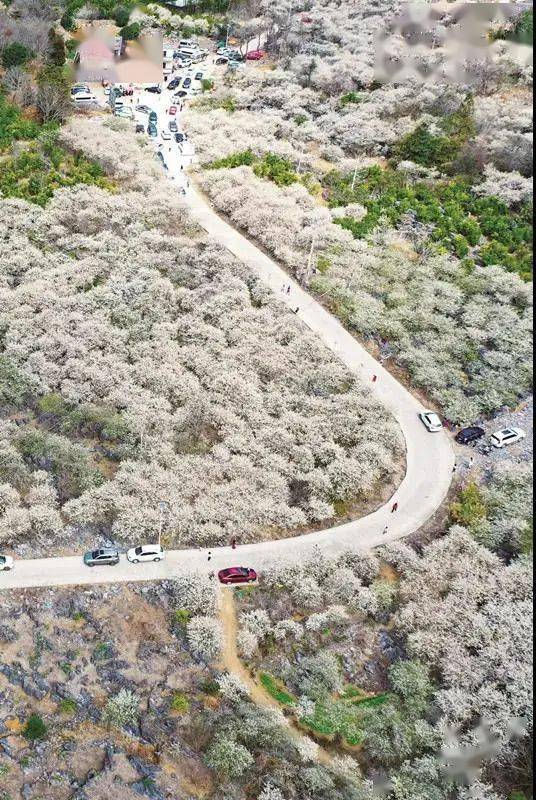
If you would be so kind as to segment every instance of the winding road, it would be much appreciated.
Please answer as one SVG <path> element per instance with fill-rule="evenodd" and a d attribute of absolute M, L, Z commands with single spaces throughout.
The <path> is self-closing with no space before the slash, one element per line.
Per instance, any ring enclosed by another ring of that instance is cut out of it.
<path fill-rule="evenodd" d="M 196 549 L 169 551 L 164 561 L 157 564 L 131 565 L 125 558 L 115 567 L 86 568 L 80 556 L 56 558 L 18 560 L 12 572 L 0 573 L 0 589 L 94 584 L 167 579 L 181 573 L 208 572 L 239 563 L 261 570 L 276 562 L 289 562 L 306 559 L 317 547 L 333 556 L 346 550 L 365 550 L 405 537 L 419 529 L 439 508 L 447 494 L 451 482 L 454 463 L 454 452 L 446 431 L 430 434 L 418 419 L 418 414 L 423 408 L 420 402 L 381 365 L 323 306 L 291 279 L 281 266 L 220 217 L 196 188 L 190 187 L 185 199 L 193 217 L 211 237 L 244 263 L 294 312 L 298 307 L 297 319 L 305 325 L 353 372 L 370 385 L 377 398 L 393 415 L 401 428 L 406 444 L 406 474 L 395 494 L 384 506 L 367 516 L 341 525 L 291 538 L 240 546 L 236 552 L 229 547 L 213 548 L 210 563 L 207 552 Z M 289 294 L 282 291 L 283 284 L 292 286 Z M 393 514 L 391 508 L 396 499 L 398 510 Z"/>

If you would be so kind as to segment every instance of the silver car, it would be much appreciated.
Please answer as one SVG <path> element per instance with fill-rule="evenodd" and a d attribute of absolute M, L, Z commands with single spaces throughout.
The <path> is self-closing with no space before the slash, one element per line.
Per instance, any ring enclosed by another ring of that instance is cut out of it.
<path fill-rule="evenodd" d="M 83 560 L 85 565 L 91 567 L 102 565 L 117 565 L 120 560 L 119 552 L 116 548 L 101 548 L 85 553 Z"/>

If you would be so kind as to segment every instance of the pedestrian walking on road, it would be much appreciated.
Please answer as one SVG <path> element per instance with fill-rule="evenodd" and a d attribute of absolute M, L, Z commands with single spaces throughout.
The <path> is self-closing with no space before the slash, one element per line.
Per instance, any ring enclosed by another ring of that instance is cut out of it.
<path fill-rule="evenodd" d="M 231 546 L 233 550 L 235 550 L 237 546 L 237 544 L 236 539 L 233 538 L 231 542 Z"/>
<path fill-rule="evenodd" d="M 398 509 L 398 502 L 394 502 L 392 507 L 391 512 L 392 513 L 396 512 Z"/>
<path fill-rule="evenodd" d="M 372 378 L 372 382 L 375 383 L 377 380 L 377 376 L 375 373 Z"/>
<path fill-rule="evenodd" d="M 291 289 L 291 285 L 289 284 L 286 289 L 287 296 L 289 294 L 290 294 Z"/>
<path fill-rule="evenodd" d="M 208 553 L 208 558 L 206 559 L 210 562 L 212 558 L 212 554 L 210 550 Z"/>
<path fill-rule="evenodd" d="M 295 308 L 293 313 L 298 314 L 299 310 L 299 307 L 297 307 Z"/>
<path fill-rule="evenodd" d="M 385 527 L 382 532 L 382 536 L 383 535 L 387 534 L 388 530 L 388 526 L 385 526 Z"/>

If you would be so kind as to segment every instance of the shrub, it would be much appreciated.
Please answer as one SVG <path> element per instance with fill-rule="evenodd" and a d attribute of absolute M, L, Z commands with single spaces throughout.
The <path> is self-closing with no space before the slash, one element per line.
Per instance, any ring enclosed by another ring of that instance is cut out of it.
<path fill-rule="evenodd" d="M 113 11 L 113 18 L 116 22 L 117 26 L 123 29 L 127 28 L 129 22 L 130 16 L 130 8 L 126 6 L 117 6 Z M 135 36 L 130 38 L 136 38 Z"/>
<path fill-rule="evenodd" d="M 475 482 L 471 482 L 460 491 L 457 501 L 450 506 L 450 517 L 452 522 L 467 527 L 471 527 L 485 518 L 487 513 L 486 506 L 480 488 Z"/>
<path fill-rule="evenodd" d="M 16 67 L 25 64 L 32 56 L 32 51 L 24 45 L 18 42 L 11 42 L 3 47 L 1 51 L 1 61 L 4 68 Z"/>
<path fill-rule="evenodd" d="M 44 722 L 40 716 L 36 714 L 32 714 L 27 721 L 23 731 L 24 737 L 29 741 L 36 741 L 45 738 L 47 734 L 47 728 Z"/>
<path fill-rule="evenodd" d="M 134 693 L 126 689 L 121 689 L 119 693 L 114 697 L 108 700 L 102 716 L 103 722 L 109 727 L 125 728 L 136 724 L 138 720 L 138 711 L 139 699 Z"/>
<path fill-rule="evenodd" d="M 74 700 L 69 698 L 64 698 L 66 699 L 61 700 L 58 706 L 59 712 L 66 715 L 74 715 L 77 710 L 77 704 Z"/>
<path fill-rule="evenodd" d="M 125 41 L 137 40 L 141 32 L 141 27 L 139 23 L 135 22 L 121 28 L 120 34 Z"/>
<path fill-rule="evenodd" d="M 177 713 L 184 714 L 188 712 L 190 708 L 190 703 L 188 698 L 183 693 L 179 692 L 175 692 L 173 696 L 170 704 L 173 711 Z"/>

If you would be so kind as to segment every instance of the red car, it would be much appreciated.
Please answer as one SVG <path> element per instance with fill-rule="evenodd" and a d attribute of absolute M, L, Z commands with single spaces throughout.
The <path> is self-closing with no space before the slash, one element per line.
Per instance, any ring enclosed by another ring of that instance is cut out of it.
<path fill-rule="evenodd" d="M 246 58 L 249 60 L 260 60 L 265 56 L 265 52 L 261 50 L 255 50 L 248 52 Z"/>
<path fill-rule="evenodd" d="M 173 105 L 169 107 L 169 115 L 173 116 L 174 115 L 177 113 L 177 107 Z"/>
<path fill-rule="evenodd" d="M 250 583 L 257 580 L 257 573 L 252 568 L 238 567 L 234 567 L 230 568 L 224 569 L 218 573 L 218 577 L 221 583 L 226 584 L 231 584 Z"/>

